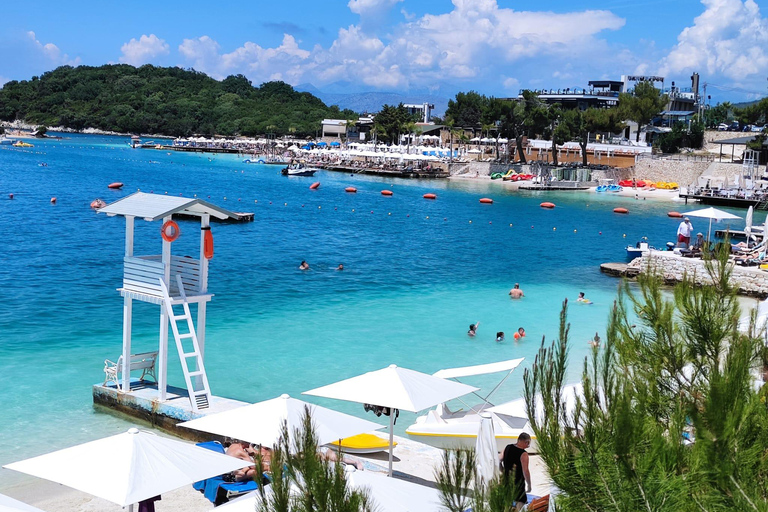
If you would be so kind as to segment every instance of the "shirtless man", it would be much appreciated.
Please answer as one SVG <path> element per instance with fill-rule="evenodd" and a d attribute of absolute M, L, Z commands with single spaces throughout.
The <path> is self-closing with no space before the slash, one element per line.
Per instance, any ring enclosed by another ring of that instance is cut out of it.
<path fill-rule="evenodd" d="M 511 298 L 516 299 L 518 299 L 524 296 L 524 295 L 523 291 L 519 288 L 519 283 L 515 283 L 514 287 L 510 290 L 509 294 Z"/>
<path fill-rule="evenodd" d="M 246 461 L 253 462 L 254 460 L 255 451 L 251 447 L 249 443 L 240 441 L 238 442 L 233 442 L 226 450 L 226 454 Z M 250 466 L 231 472 L 235 482 L 242 482 L 251 480 L 254 478 L 255 470 L 255 466 Z"/>

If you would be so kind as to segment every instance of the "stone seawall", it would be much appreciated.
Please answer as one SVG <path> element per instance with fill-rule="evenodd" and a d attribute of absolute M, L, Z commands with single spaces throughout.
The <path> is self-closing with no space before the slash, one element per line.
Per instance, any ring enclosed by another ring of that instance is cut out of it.
<path fill-rule="evenodd" d="M 667 251 L 652 251 L 648 254 L 636 259 L 629 264 L 629 268 L 639 269 L 642 274 L 651 269 L 655 269 L 660 273 L 667 284 L 675 284 L 682 281 L 685 275 L 693 277 L 696 284 L 712 284 L 712 281 L 705 267 L 705 262 L 697 258 L 686 258 Z M 736 265 L 732 265 L 733 272 L 731 278 L 732 284 L 737 287 L 739 294 L 763 299 L 768 298 L 768 272 L 761 270 L 757 267 L 744 267 Z"/>
<path fill-rule="evenodd" d="M 636 162 L 634 175 L 638 179 L 646 180 L 656 182 L 660 181 L 669 182 L 677 182 L 679 186 L 684 187 L 696 182 L 697 178 L 709 167 L 710 162 L 702 161 L 690 161 L 655 159 L 643 159 Z"/>

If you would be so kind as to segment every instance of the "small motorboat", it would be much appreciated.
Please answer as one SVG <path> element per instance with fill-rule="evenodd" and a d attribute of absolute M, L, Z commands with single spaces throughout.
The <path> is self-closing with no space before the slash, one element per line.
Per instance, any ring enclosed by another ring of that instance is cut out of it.
<path fill-rule="evenodd" d="M 282 169 L 281 174 L 287 176 L 312 176 L 320 169 L 314 168 L 310 168 L 303 165 L 305 164 L 294 164 Z"/>
<path fill-rule="evenodd" d="M 639 241 L 637 242 L 635 246 L 627 246 L 627 258 L 629 262 L 637 258 L 649 253 L 652 248 L 648 243 L 646 237 L 644 237 Z"/>

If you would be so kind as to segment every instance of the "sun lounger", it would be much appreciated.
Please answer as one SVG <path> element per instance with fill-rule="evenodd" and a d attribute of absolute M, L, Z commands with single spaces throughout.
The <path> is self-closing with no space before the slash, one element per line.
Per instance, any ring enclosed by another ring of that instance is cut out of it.
<path fill-rule="evenodd" d="M 226 482 L 223 475 L 212 477 L 202 481 L 194 482 L 193 488 L 203 493 L 206 498 L 216 506 L 227 502 L 232 498 L 239 496 L 258 489 L 258 484 L 253 480 L 242 482 Z M 211 441 L 196 444 L 198 446 L 221 453 L 225 453 L 224 447 L 217 441 Z"/>

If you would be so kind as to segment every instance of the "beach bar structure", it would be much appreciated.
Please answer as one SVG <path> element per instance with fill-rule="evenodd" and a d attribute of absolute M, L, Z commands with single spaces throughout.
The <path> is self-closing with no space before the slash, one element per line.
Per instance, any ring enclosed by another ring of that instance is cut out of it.
<path fill-rule="evenodd" d="M 206 324 L 206 306 L 213 296 L 208 290 L 208 265 L 213 253 L 213 241 L 209 223 L 212 217 L 222 220 L 236 218 L 235 214 L 199 199 L 195 199 L 137 192 L 99 209 L 99 213 L 125 217 L 125 248 L 122 286 L 117 290 L 123 298 L 123 340 L 121 356 L 112 366 L 105 364 L 106 380 L 113 380 L 114 386 L 94 386 L 94 401 L 98 403 L 97 396 L 107 392 L 112 393 L 112 400 L 126 400 L 131 393 L 131 370 L 142 370 L 156 376 L 157 390 L 144 395 L 145 406 L 155 413 L 168 398 L 169 390 L 167 379 L 169 325 L 173 333 L 186 382 L 191 411 L 195 413 L 211 408 L 212 397 L 205 370 L 204 359 Z M 141 354 L 132 354 L 133 301 L 139 301 L 160 305 L 158 351 Z M 199 258 L 172 255 L 173 241 L 180 235 L 180 229 L 173 219 L 174 215 L 200 219 L 200 241 Z M 143 220 L 148 222 L 163 221 L 154 232 L 161 243 L 161 253 L 156 255 L 134 255 L 134 232 L 135 220 Z M 196 323 L 192 317 L 190 304 L 197 304 Z M 179 420 L 196 416 L 176 413 Z"/>

